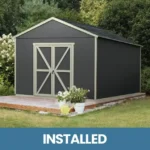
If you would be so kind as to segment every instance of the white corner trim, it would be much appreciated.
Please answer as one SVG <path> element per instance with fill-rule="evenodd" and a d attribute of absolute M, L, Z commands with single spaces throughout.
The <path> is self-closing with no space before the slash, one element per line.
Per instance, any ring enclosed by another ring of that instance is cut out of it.
<path fill-rule="evenodd" d="M 16 38 L 34 29 L 48 22 L 53 20 L 68 26 L 82 32 L 95 37 L 97 37 L 99 36 L 88 31 L 83 29 L 71 24 L 72 23 L 68 23 L 64 21 L 54 17 L 52 17 L 48 19 L 30 28 L 14 36 L 14 38 Z"/>
<path fill-rule="evenodd" d="M 94 46 L 95 44 L 94 48 L 95 46 L 94 55 L 94 98 L 96 101 L 97 97 L 97 42 L 98 38 L 96 36 L 95 39 Z"/>
<path fill-rule="evenodd" d="M 33 46 L 44 47 L 54 46 L 55 48 L 55 46 L 58 47 L 66 47 L 66 44 L 69 46 L 75 45 L 75 43 L 33 43 Z"/>
<path fill-rule="evenodd" d="M 14 39 L 14 92 L 16 95 L 16 39 Z"/>
<path fill-rule="evenodd" d="M 69 46 L 66 51 L 65 49 L 65 52 L 62 56 L 55 68 L 55 70 L 58 70 L 58 68 L 63 60 L 64 58 L 67 54 L 70 48 Z"/>

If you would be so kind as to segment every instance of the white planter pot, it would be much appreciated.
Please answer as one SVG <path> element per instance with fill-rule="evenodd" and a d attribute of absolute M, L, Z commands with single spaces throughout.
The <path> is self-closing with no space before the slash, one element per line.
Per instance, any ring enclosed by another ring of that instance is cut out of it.
<path fill-rule="evenodd" d="M 76 103 L 74 106 L 75 112 L 79 114 L 82 114 L 84 112 L 85 104 L 86 103 Z"/>
<path fill-rule="evenodd" d="M 58 102 L 59 106 L 59 108 L 62 108 L 60 107 L 66 104 L 66 103 L 65 99 L 64 101 L 60 101 Z"/>

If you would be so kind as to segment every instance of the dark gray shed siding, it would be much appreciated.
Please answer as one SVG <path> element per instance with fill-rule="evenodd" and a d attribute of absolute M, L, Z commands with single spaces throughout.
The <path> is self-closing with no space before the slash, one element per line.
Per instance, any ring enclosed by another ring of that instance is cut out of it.
<path fill-rule="evenodd" d="M 63 24 L 56 21 L 52 21 L 54 20 L 50 21 L 30 31 L 18 37 L 19 38 L 41 38 L 39 39 L 44 38 L 57 38 L 74 37 L 76 38 L 81 37 L 87 37 L 91 38 L 92 36 L 82 32 L 75 29 L 73 29 L 73 28 Z"/>
<path fill-rule="evenodd" d="M 63 42 L 67 43 L 71 42 L 71 43 L 75 42 L 74 53 L 74 83 L 76 86 L 90 89 L 90 93 L 89 98 L 94 98 L 94 37 L 90 36 L 86 34 L 76 30 L 70 27 L 68 27 L 60 23 L 53 21 L 50 22 L 39 27 L 17 38 L 16 43 L 16 80 L 17 78 L 16 85 L 16 94 L 34 95 L 33 94 L 33 43 L 52 43 L 50 42 L 57 43 L 63 43 Z"/>
<path fill-rule="evenodd" d="M 98 40 L 98 53 L 97 57 L 98 61 L 97 72 L 97 98 L 102 98 L 114 96 L 127 94 L 131 93 L 135 93 L 140 91 L 140 47 L 130 45 L 117 42 L 100 38 Z"/>

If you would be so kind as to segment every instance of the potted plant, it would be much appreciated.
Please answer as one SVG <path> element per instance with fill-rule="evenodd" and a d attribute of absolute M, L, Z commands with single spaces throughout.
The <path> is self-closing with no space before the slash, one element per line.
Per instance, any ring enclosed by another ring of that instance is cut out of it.
<path fill-rule="evenodd" d="M 60 109 L 61 107 L 61 106 L 65 105 L 68 101 L 69 92 L 68 91 L 64 91 L 64 92 L 59 91 L 57 95 L 58 102 L 59 106 Z"/>
<path fill-rule="evenodd" d="M 65 104 L 66 105 L 62 105 L 60 108 L 62 116 L 63 115 L 68 115 L 71 109 L 71 107 L 69 107 L 69 106 Z"/>
<path fill-rule="evenodd" d="M 81 114 L 84 112 L 85 104 L 85 99 L 88 97 L 86 97 L 88 92 L 90 91 L 82 88 L 78 88 L 75 86 L 73 86 L 73 87 L 69 89 L 69 94 L 70 92 L 69 97 L 69 101 L 70 99 L 71 103 L 74 103 L 74 108 L 76 113 Z"/>

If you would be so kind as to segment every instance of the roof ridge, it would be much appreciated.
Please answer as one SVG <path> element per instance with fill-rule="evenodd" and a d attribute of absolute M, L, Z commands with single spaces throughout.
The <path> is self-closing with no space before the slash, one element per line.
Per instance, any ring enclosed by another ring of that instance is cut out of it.
<path fill-rule="evenodd" d="M 104 38 L 111 40 L 120 42 L 133 45 L 138 46 L 142 46 L 138 44 L 137 44 L 133 43 L 135 42 L 130 39 L 123 37 L 123 36 L 113 32 L 112 30 L 104 29 L 97 26 L 94 26 L 92 25 L 79 22 L 76 22 L 65 19 L 61 19 L 64 21 L 79 27 L 86 30 L 98 35 L 99 37 Z"/>
<path fill-rule="evenodd" d="M 75 29 L 79 31 L 87 34 L 92 36 L 96 38 L 100 37 L 101 38 L 108 39 L 114 41 L 121 42 L 127 44 L 129 44 L 137 46 L 141 46 L 142 45 L 134 44 L 134 42 L 129 40 L 129 39 L 124 38 L 124 37 L 114 33 L 112 31 L 104 29 L 94 26 L 87 24 L 85 24 L 77 22 L 70 21 L 66 19 L 61 19 L 53 17 L 52 17 L 48 19 L 28 29 L 20 33 L 15 36 L 14 35 L 14 39 L 34 29 L 52 20 L 55 21 L 56 21 L 70 27 Z"/>

